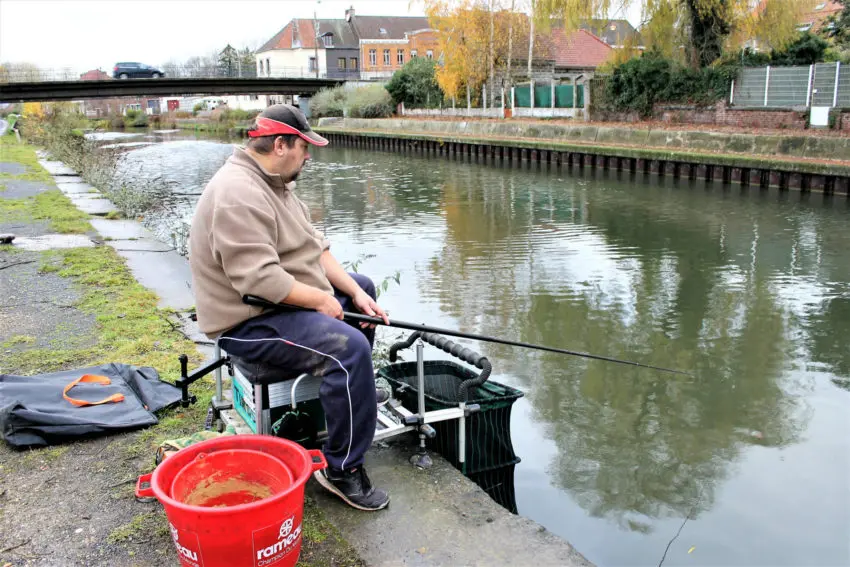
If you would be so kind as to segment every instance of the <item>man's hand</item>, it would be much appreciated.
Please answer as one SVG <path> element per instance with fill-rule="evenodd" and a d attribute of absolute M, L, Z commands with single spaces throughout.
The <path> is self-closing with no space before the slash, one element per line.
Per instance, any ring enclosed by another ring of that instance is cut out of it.
<path fill-rule="evenodd" d="M 389 320 L 383 309 L 367 294 L 362 289 L 351 298 L 354 304 L 360 312 L 366 315 L 381 317 L 386 325 L 389 325 Z M 375 324 L 364 323 L 360 324 L 362 328 L 376 328 Z"/>
<path fill-rule="evenodd" d="M 322 294 L 325 296 L 320 304 L 316 307 L 316 311 L 337 319 L 343 320 L 343 310 L 341 305 L 335 297 L 327 294 Z"/>

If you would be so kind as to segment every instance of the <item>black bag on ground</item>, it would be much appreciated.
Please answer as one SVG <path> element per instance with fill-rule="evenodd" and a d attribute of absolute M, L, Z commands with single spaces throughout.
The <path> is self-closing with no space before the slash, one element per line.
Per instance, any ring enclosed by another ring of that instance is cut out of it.
<path fill-rule="evenodd" d="M 18 448 L 51 445 L 109 433 L 141 428 L 157 424 L 158 420 L 153 412 L 177 404 L 181 397 L 180 389 L 159 379 L 157 371 L 153 368 L 112 363 L 99 366 L 28 377 L 0 374 L 0 435 L 11 445 Z M 104 376 L 110 383 L 74 382 L 86 375 Z"/>

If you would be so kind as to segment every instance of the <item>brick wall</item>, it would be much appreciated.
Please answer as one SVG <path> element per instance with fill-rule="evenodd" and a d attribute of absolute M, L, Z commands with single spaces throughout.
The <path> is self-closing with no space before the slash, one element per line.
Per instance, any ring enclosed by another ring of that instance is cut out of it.
<path fill-rule="evenodd" d="M 655 105 L 652 119 L 671 124 L 692 124 L 732 126 L 744 128 L 791 129 L 806 129 L 808 120 L 808 111 L 785 109 L 739 109 L 729 108 L 724 102 L 720 102 L 714 107 L 697 107 L 681 105 Z M 635 122 L 642 120 L 636 113 L 594 112 L 592 119 L 600 121 Z M 842 129 L 850 129 L 850 114 L 846 119 L 842 119 Z"/>
<path fill-rule="evenodd" d="M 715 124 L 742 127 L 755 127 L 777 129 L 806 129 L 808 120 L 808 111 L 781 109 L 751 110 L 737 110 L 728 108 L 724 102 L 717 104 L 715 110 L 716 120 Z"/>

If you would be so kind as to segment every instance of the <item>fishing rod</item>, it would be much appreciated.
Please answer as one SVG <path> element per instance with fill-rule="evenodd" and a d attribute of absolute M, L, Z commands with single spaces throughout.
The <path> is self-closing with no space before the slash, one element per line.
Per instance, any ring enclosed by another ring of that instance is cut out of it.
<path fill-rule="evenodd" d="M 390 319 L 388 326 L 416 331 L 421 331 L 481 341 L 521 347 L 611 362 L 688 376 L 694 376 L 687 372 L 599 355 L 504 339 L 494 337 L 463 332 L 420 324 Z M 276 310 L 290 310 L 315 311 L 311 309 L 287 304 L 277 304 L 256 296 L 244 295 L 242 301 L 246 304 Z M 362 314 L 343 311 L 344 320 L 381 325 L 386 325 L 381 317 L 374 317 Z"/>

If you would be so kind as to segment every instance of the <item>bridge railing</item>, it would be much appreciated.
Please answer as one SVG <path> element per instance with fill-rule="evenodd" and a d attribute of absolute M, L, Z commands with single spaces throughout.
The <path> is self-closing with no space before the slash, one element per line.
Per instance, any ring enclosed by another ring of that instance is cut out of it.
<path fill-rule="evenodd" d="M 308 78 L 331 79 L 360 79 L 360 69 L 333 69 L 316 71 L 308 66 L 298 67 L 273 67 L 268 71 L 264 67 L 261 73 L 257 67 L 244 65 L 231 67 L 217 66 L 179 66 L 168 65 L 157 69 L 167 78 L 191 79 L 196 78 L 252 78 Z M 15 66 L 5 67 L 0 64 L 0 83 L 71 81 L 113 80 L 113 69 L 81 71 L 70 67 L 56 68 L 38 68 L 30 66 Z"/>

